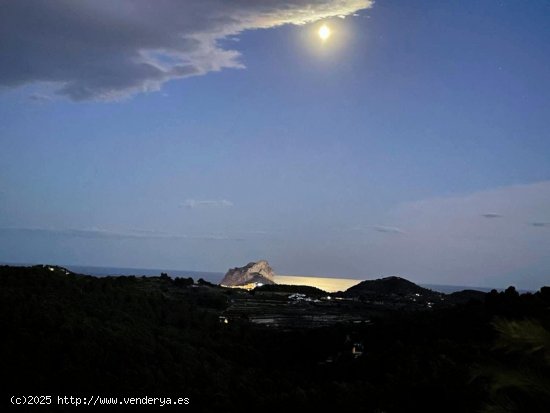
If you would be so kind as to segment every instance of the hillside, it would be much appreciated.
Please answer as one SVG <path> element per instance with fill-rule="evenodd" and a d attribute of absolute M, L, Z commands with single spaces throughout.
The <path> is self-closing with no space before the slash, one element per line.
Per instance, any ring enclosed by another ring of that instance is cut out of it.
<path fill-rule="evenodd" d="M 410 411 L 465 413 L 500 406 L 503 400 L 519 408 L 510 411 L 545 412 L 549 396 L 543 380 L 550 372 L 548 348 L 544 342 L 549 330 L 550 288 L 541 289 L 540 293 L 520 295 L 511 287 L 502 293 L 491 292 L 484 301 L 425 311 L 395 311 L 380 305 L 353 299 L 329 300 L 276 300 L 281 293 L 257 293 L 194 282 L 190 278 L 173 279 L 167 274 L 157 277 L 94 277 L 81 275 L 53 266 L 15 267 L 0 266 L 0 327 L 4 337 L 0 342 L 0 376 L 4 394 L 27 394 L 128 396 L 133 397 L 154 396 L 189 397 L 194 411 L 215 412 L 243 412 L 251 408 L 276 411 L 292 406 L 308 412 L 325 409 L 394 413 Z M 335 324 L 320 324 L 320 328 L 278 328 L 248 321 L 247 316 L 262 304 L 268 308 L 284 308 L 288 317 L 300 316 L 307 320 L 312 309 L 340 318 Z M 392 288 L 376 287 L 376 291 L 422 294 L 416 288 L 398 280 Z M 533 388 L 517 387 L 523 378 L 520 368 L 536 369 Z M 370 313 L 369 323 L 345 321 L 342 314 L 356 311 Z M 244 312 L 232 318 L 227 312 L 232 302 L 245 301 Z M 496 391 L 489 384 L 510 379 Z M 55 406 L 44 406 L 43 411 L 65 411 Z M 2 411 L 13 411 L 7 405 Z"/>
<path fill-rule="evenodd" d="M 321 297 L 329 295 L 327 292 L 320 289 L 312 286 L 298 285 L 273 284 L 256 287 L 253 291 L 257 293 L 260 292 L 271 292 L 293 294 L 304 294 L 313 297 Z"/>

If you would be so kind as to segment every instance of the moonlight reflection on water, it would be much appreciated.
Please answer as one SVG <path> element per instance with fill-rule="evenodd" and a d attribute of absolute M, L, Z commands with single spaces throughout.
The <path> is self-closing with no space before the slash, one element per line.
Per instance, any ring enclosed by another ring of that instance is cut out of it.
<path fill-rule="evenodd" d="M 303 285 L 316 287 L 328 292 L 344 291 L 352 286 L 361 282 L 361 280 L 353 279 L 330 278 L 326 277 L 295 276 L 285 275 L 275 275 L 274 280 L 277 284 L 296 285 Z"/>

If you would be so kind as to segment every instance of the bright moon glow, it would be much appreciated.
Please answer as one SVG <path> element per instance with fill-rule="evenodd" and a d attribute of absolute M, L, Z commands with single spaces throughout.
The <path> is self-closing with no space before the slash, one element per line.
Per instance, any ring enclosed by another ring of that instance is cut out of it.
<path fill-rule="evenodd" d="M 326 41 L 330 36 L 331 35 L 331 31 L 329 27 L 326 25 L 322 25 L 324 26 L 321 26 L 318 32 L 319 36 L 320 37 L 322 41 Z"/>

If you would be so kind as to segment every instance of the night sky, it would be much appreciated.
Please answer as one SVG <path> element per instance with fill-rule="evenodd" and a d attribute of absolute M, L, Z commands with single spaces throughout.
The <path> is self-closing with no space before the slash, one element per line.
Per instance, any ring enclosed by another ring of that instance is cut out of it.
<path fill-rule="evenodd" d="M 278 273 L 365 279 L 398 274 L 415 282 L 462 285 L 534 288 L 550 283 L 550 3 L 546 1 L 442 1 L 292 0 L 26 1 L 3 1 L 0 10 L 0 261 L 221 271 L 265 258 Z M 317 33 L 323 24 L 332 30 L 324 42 Z"/>

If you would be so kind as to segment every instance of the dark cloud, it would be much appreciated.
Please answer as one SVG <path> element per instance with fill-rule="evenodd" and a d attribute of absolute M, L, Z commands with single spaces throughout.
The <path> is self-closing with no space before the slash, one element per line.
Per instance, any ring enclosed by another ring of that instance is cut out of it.
<path fill-rule="evenodd" d="M 218 41 L 246 30 L 272 27 L 284 24 L 299 24 L 327 17 L 351 14 L 372 4 L 370 0 L 155 0 L 58 0 L 54 1 L 18 0 L 3 2 L 0 17 L 0 86 L 14 87 L 35 82 L 52 82 L 57 85 L 56 93 L 77 101 L 91 99 L 109 100 L 117 99 L 139 92 L 158 90 L 166 81 L 220 70 L 226 68 L 243 68 L 238 51 L 223 49 Z"/>
<path fill-rule="evenodd" d="M 491 219 L 496 218 L 500 218 L 504 216 L 499 214 L 493 213 L 486 213 L 481 215 L 485 218 Z"/>
<path fill-rule="evenodd" d="M 529 225 L 536 227 L 550 227 L 550 222 L 533 222 Z"/>

